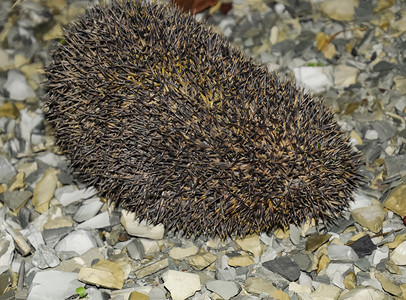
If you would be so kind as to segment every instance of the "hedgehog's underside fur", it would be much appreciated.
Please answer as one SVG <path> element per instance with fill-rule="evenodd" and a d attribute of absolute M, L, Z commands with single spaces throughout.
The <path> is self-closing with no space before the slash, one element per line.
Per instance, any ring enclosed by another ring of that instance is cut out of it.
<path fill-rule="evenodd" d="M 103 196 L 155 224 L 163 223 L 167 229 L 183 230 L 184 234 L 202 234 L 224 237 L 236 234 L 240 236 L 300 223 L 310 217 L 327 222 L 336 217 L 345 208 L 358 181 L 356 170 L 359 164 L 359 156 L 353 152 L 332 114 L 322 103 L 288 81 L 281 81 L 277 75 L 254 63 L 207 26 L 175 8 L 156 4 L 124 1 L 107 6 L 96 6 L 65 29 L 64 41 L 53 53 L 53 61 L 46 69 L 46 95 L 43 100 L 46 118 L 54 126 L 57 145 L 66 153 L 77 173 L 85 183 L 96 186 Z"/>

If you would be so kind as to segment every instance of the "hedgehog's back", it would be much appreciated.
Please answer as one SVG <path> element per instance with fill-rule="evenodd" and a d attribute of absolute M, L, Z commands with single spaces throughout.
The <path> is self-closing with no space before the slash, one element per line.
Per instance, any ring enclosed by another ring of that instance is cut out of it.
<path fill-rule="evenodd" d="M 192 234 L 204 233 L 223 237 L 235 233 L 243 235 L 304 221 L 308 216 L 327 220 L 336 216 L 347 204 L 357 180 L 355 172 L 358 161 L 329 111 L 317 100 L 304 93 L 289 82 L 280 81 L 276 75 L 255 64 L 208 27 L 174 8 L 137 1 L 120 3 L 116 2 L 111 6 L 94 8 L 66 29 L 65 42 L 54 51 L 52 64 L 46 69 L 46 95 L 43 99 L 46 117 L 54 127 L 57 144 L 66 154 L 83 181 L 97 187 L 101 193 L 125 208 L 136 212 L 138 217 Z"/>

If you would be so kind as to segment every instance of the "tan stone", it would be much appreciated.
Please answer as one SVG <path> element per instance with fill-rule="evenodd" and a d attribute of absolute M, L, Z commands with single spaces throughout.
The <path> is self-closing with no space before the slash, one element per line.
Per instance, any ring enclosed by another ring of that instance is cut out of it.
<path fill-rule="evenodd" d="M 122 270 L 119 265 L 113 262 L 105 260 L 101 260 L 90 268 L 86 267 L 81 268 L 79 272 L 78 279 L 83 282 L 100 286 L 113 289 L 119 289 L 123 288 L 124 274 Z"/>
<path fill-rule="evenodd" d="M 35 186 L 33 195 L 32 204 L 37 212 L 42 213 L 49 209 L 49 204 L 54 195 L 55 190 L 57 186 L 57 175 L 59 171 L 52 168 L 46 170 L 42 177 Z"/>
<path fill-rule="evenodd" d="M 404 184 L 399 185 L 392 190 L 383 204 L 385 208 L 386 208 L 401 216 L 401 217 L 405 217 L 406 215 L 406 183 L 402 183 Z"/>
<path fill-rule="evenodd" d="M 190 245 L 189 247 L 174 247 L 169 250 L 169 254 L 171 258 L 178 260 L 182 259 L 195 254 L 197 253 L 199 249 L 194 245 Z"/>
<path fill-rule="evenodd" d="M 383 289 L 387 292 L 398 297 L 402 295 L 402 289 L 398 286 L 380 274 L 378 273 L 379 274 L 375 274 L 375 276 L 381 284 Z"/>
<path fill-rule="evenodd" d="M 235 241 L 238 246 L 244 251 L 252 253 L 255 257 L 259 257 L 263 254 L 263 250 L 264 250 L 260 242 L 259 235 L 255 234 L 247 236 L 243 239 L 238 239 Z"/>
<path fill-rule="evenodd" d="M 319 260 L 317 272 L 318 273 L 326 268 L 328 264 L 329 264 L 331 260 L 329 259 L 327 255 L 322 255 L 320 259 Z"/>
<path fill-rule="evenodd" d="M 196 270 L 202 270 L 210 265 L 217 260 L 217 256 L 215 254 L 208 252 L 206 252 L 206 253 L 194 255 L 187 258 L 189 264 Z"/>
<path fill-rule="evenodd" d="M 245 288 L 246 291 L 250 293 L 259 295 L 260 294 L 264 292 L 269 294 L 270 295 L 277 291 L 277 290 L 270 281 L 267 281 L 259 277 L 251 277 L 247 278 L 244 284 Z"/>
<path fill-rule="evenodd" d="M 166 258 L 161 260 L 160 260 L 136 271 L 135 274 L 137 277 L 138 278 L 142 278 L 154 273 L 167 267 L 169 262 L 168 258 Z"/>
<path fill-rule="evenodd" d="M 386 218 L 387 212 L 383 209 L 381 205 L 375 204 L 370 206 L 357 208 L 352 210 L 351 214 L 354 220 L 361 225 L 368 228 L 371 232 L 378 233 L 382 228 L 384 219 Z"/>
<path fill-rule="evenodd" d="M 149 296 L 139 292 L 135 291 L 130 294 L 129 300 L 149 300 Z"/>
<path fill-rule="evenodd" d="M 240 256 L 235 256 L 230 258 L 228 261 L 228 265 L 231 266 L 235 267 L 240 266 L 238 267 L 243 267 L 251 265 L 255 263 L 252 257 L 251 257 L 247 255 L 238 255 Z"/>

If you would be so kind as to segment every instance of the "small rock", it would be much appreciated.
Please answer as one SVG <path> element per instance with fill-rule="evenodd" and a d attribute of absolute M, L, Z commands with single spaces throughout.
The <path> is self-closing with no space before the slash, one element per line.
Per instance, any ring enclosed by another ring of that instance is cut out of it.
<path fill-rule="evenodd" d="M 158 271 L 168 267 L 169 263 L 169 262 L 168 258 L 166 258 L 153 263 L 148 265 L 136 271 L 135 274 L 137 278 L 142 278 L 152 274 L 158 272 Z"/>
<path fill-rule="evenodd" d="M 325 284 L 321 283 L 322 284 L 319 284 L 315 291 L 310 294 L 312 300 L 334 300 L 338 298 L 341 292 L 341 289 L 335 286 L 329 286 Z"/>
<path fill-rule="evenodd" d="M 90 232 L 86 230 L 77 230 L 72 232 L 62 239 L 58 243 L 55 247 L 55 250 L 60 252 L 63 251 L 73 251 L 80 255 L 81 255 L 88 251 L 89 249 L 97 247 L 96 243 Z"/>
<path fill-rule="evenodd" d="M 46 170 L 44 174 L 35 187 L 34 190 L 32 201 L 34 208 L 37 212 L 42 213 L 48 210 L 50 202 L 54 195 L 58 179 L 57 178 L 58 171 L 52 168 Z"/>
<path fill-rule="evenodd" d="M 0 183 L 8 183 L 17 173 L 16 171 L 10 162 L 4 157 L 0 155 Z"/>
<path fill-rule="evenodd" d="M 352 210 L 351 214 L 354 220 L 361 225 L 366 227 L 374 233 L 379 233 L 382 228 L 384 219 L 385 219 L 387 214 L 385 210 L 383 209 L 381 205 L 376 204 L 367 207 L 359 208 Z"/>
<path fill-rule="evenodd" d="M 339 300 L 386 300 L 388 299 L 385 294 L 384 292 L 369 286 L 363 286 L 361 287 L 357 287 L 349 291 L 343 291 L 338 299 Z"/>
<path fill-rule="evenodd" d="M 110 219 L 109 212 L 107 211 L 105 211 L 78 225 L 77 228 L 79 229 L 83 229 L 87 228 L 91 229 L 104 228 L 110 226 Z"/>
<path fill-rule="evenodd" d="M 251 257 L 247 255 L 237 255 L 239 256 L 234 256 L 229 258 L 228 263 L 229 266 L 238 267 L 243 267 L 251 265 L 255 263 L 252 257 Z"/>
<path fill-rule="evenodd" d="M 322 12 L 332 19 L 340 21 L 350 21 L 354 19 L 355 12 L 355 8 L 358 4 L 358 1 L 352 0 L 329 0 L 331 1 L 322 2 L 320 7 Z"/>
<path fill-rule="evenodd" d="M 21 207 L 23 207 L 32 196 L 34 194 L 30 191 L 26 190 L 21 190 L 23 191 L 6 191 L 1 195 L 3 195 L 4 203 L 7 207 L 16 212 L 18 212 Z"/>
<path fill-rule="evenodd" d="M 78 209 L 73 217 L 74 220 L 79 223 L 90 219 L 96 215 L 99 211 L 103 205 L 103 202 L 97 197 L 93 197 L 95 198 L 88 199 L 83 201 L 81 205 Z"/>
<path fill-rule="evenodd" d="M 9 98 L 19 101 L 25 100 L 29 98 L 33 98 L 37 96 L 34 91 L 27 81 L 24 75 L 19 72 L 20 71 L 14 70 L 9 70 L 7 76 L 7 80 L 3 86 L 5 90 L 9 93 Z"/>
<path fill-rule="evenodd" d="M 401 297 L 400 296 L 402 295 L 402 291 L 400 287 L 389 280 L 380 274 L 378 273 L 374 275 L 379 281 L 381 284 L 383 289 L 387 292 L 395 296 Z"/>
<path fill-rule="evenodd" d="M 59 265 L 60 261 L 55 252 L 55 250 L 43 244 L 36 249 L 36 251 L 32 258 L 32 264 L 40 269 L 53 268 Z"/>
<path fill-rule="evenodd" d="M 83 282 L 108 288 L 115 289 L 120 289 L 123 287 L 124 277 L 124 273 L 122 269 L 118 263 L 113 262 L 105 260 L 101 260 L 90 268 L 88 267 L 82 267 L 78 275 L 78 279 Z"/>
<path fill-rule="evenodd" d="M 291 282 L 289 285 L 289 292 L 293 292 L 297 294 L 300 298 L 301 299 L 311 299 L 310 295 L 312 290 L 311 291 L 311 287 L 298 284 L 295 282 Z"/>
<path fill-rule="evenodd" d="M 351 272 L 347 274 L 344 279 L 344 285 L 346 289 L 351 290 L 355 288 L 356 286 L 356 277 L 354 273 L 352 272 Z"/>
<path fill-rule="evenodd" d="M 376 266 L 384 260 L 386 260 L 389 256 L 389 247 L 387 246 L 383 246 L 385 247 L 380 247 L 374 251 L 373 252 L 370 256 L 369 259 L 370 264 L 375 267 Z"/>
<path fill-rule="evenodd" d="M 15 247 L 14 244 L 13 238 L 6 232 L 2 229 L 0 229 L 0 269 L 1 273 L 6 270 L 11 266 L 13 260 Z"/>
<path fill-rule="evenodd" d="M 296 263 L 293 260 L 286 256 L 282 256 L 284 257 L 278 257 L 273 260 L 265 262 L 262 265 L 269 270 L 276 273 L 281 275 L 287 279 L 291 281 L 295 281 L 299 278 L 300 274 L 300 269 Z"/>
<path fill-rule="evenodd" d="M 44 224 L 43 229 L 45 230 L 61 228 L 68 227 L 72 227 L 73 223 L 73 220 L 71 216 L 58 216 L 54 218 L 49 220 L 45 223 Z"/>
<path fill-rule="evenodd" d="M 206 288 L 211 291 L 222 297 L 222 298 L 227 300 L 236 295 L 239 293 L 240 289 L 239 285 L 234 282 L 221 280 L 213 280 L 215 281 L 211 281 L 206 284 Z"/>
<path fill-rule="evenodd" d="M 135 291 L 133 291 L 130 295 L 128 299 L 129 300 L 148 300 L 150 299 L 148 295 Z"/>
<path fill-rule="evenodd" d="M 277 289 L 273 286 L 272 282 L 267 281 L 259 277 L 250 277 L 245 280 L 244 286 L 246 291 L 253 294 L 258 295 L 262 293 L 268 293 L 268 295 L 272 295 Z"/>
<path fill-rule="evenodd" d="M 157 226 L 147 225 L 146 221 L 144 220 L 140 222 L 135 217 L 135 213 L 122 210 L 121 222 L 129 235 L 134 236 L 141 237 L 158 240 L 163 238 L 164 232 L 164 226 L 161 224 L 155 225 Z"/>
<path fill-rule="evenodd" d="M 189 247 L 174 247 L 169 250 L 169 254 L 171 258 L 178 260 L 182 259 L 189 256 L 193 255 L 197 253 L 199 249 L 194 245 L 190 245 Z"/>
<path fill-rule="evenodd" d="M 391 258 L 394 263 L 401 266 L 406 265 L 406 241 L 404 241 L 397 247 L 396 247 L 392 253 Z"/>
<path fill-rule="evenodd" d="M 126 245 L 127 249 L 127 251 L 130 257 L 135 260 L 140 260 L 144 258 L 145 254 L 145 250 L 143 245 L 140 240 L 136 239 L 133 239 L 130 243 Z"/>
<path fill-rule="evenodd" d="M 217 256 L 216 255 L 209 252 L 206 252 L 206 253 L 194 255 L 187 258 L 188 263 L 196 270 L 202 270 L 204 269 L 213 263 L 217 260 Z"/>
<path fill-rule="evenodd" d="M 345 65 L 336 65 L 334 69 L 334 86 L 344 88 L 356 83 L 359 70 L 356 68 Z"/>
<path fill-rule="evenodd" d="M 385 208 L 386 208 L 392 211 L 402 217 L 402 218 L 406 216 L 406 183 L 404 183 L 399 185 L 392 190 L 391 191 L 383 204 Z"/>
<path fill-rule="evenodd" d="M 355 252 L 358 256 L 360 258 L 364 257 L 364 256 L 372 254 L 373 251 L 377 249 L 377 247 L 372 241 L 369 235 L 366 234 L 351 244 L 349 245 Z"/>
<path fill-rule="evenodd" d="M 319 234 L 317 235 L 311 235 L 307 238 L 305 248 L 307 251 L 312 252 L 318 249 L 318 248 L 329 240 L 331 236 L 331 234 Z"/>
<path fill-rule="evenodd" d="M 250 235 L 246 237 L 243 239 L 238 239 L 235 241 L 238 246 L 243 250 L 252 253 L 255 257 L 259 257 L 263 254 L 263 249 L 260 242 L 259 235 Z"/>
<path fill-rule="evenodd" d="M 78 189 L 74 186 L 65 186 L 61 188 L 60 188 L 55 191 L 55 198 L 65 207 L 71 204 L 93 197 L 97 192 L 95 188 L 91 187 L 83 189 L 77 190 Z"/>
<path fill-rule="evenodd" d="M 332 74 L 332 68 L 328 66 L 329 67 L 309 67 L 295 67 L 294 70 L 295 77 L 297 81 L 302 83 L 306 86 L 312 90 L 316 92 L 322 92 L 327 90 L 333 85 Z"/>
<path fill-rule="evenodd" d="M 387 177 L 390 178 L 400 175 L 402 176 L 406 174 L 406 154 L 402 154 L 404 155 L 400 155 L 389 157 L 384 158 L 384 161 L 386 169 Z"/>
<path fill-rule="evenodd" d="M 65 272 L 61 271 L 49 270 L 41 271 L 36 273 L 34 277 L 30 286 L 29 294 L 27 299 L 32 300 L 57 299 L 65 299 L 75 293 L 76 288 L 85 286 L 84 284 L 78 281 L 78 273 Z"/>
<path fill-rule="evenodd" d="M 340 245 L 330 244 L 328 247 L 328 257 L 332 260 L 336 260 L 345 262 L 349 262 L 354 261 L 358 259 L 358 256 L 352 248 L 348 246 L 344 245 Z"/>
<path fill-rule="evenodd" d="M 197 291 L 201 289 L 200 279 L 198 275 L 189 273 L 170 270 L 161 275 L 164 282 L 164 285 L 169 291 L 173 300 L 183 300 L 193 295 Z"/>

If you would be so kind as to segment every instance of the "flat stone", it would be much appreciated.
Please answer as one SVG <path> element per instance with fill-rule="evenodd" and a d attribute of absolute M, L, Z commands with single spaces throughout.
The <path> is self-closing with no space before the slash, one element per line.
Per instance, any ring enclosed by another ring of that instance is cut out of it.
<path fill-rule="evenodd" d="M 255 263 L 252 257 L 251 257 L 247 255 L 237 255 L 239 256 L 234 256 L 229 258 L 228 263 L 229 266 L 238 267 L 243 267 L 251 265 Z"/>
<path fill-rule="evenodd" d="M 175 247 L 174 247 L 169 250 L 169 254 L 171 258 L 178 260 L 182 259 L 195 254 L 197 253 L 199 249 L 194 245 L 189 245 L 191 246 Z"/>
<path fill-rule="evenodd" d="M 57 175 L 59 171 L 52 168 L 46 170 L 44 174 L 35 187 L 34 190 L 32 201 L 34 208 L 37 212 L 42 213 L 48 210 L 50 201 L 53 198 L 57 183 Z"/>
<path fill-rule="evenodd" d="M 187 260 L 190 265 L 196 270 L 202 270 L 204 269 L 213 263 L 217 260 L 217 256 L 214 254 L 209 252 L 205 252 L 207 253 L 193 255 L 188 257 Z"/>
<path fill-rule="evenodd" d="M 250 277 L 245 280 L 244 287 L 246 291 L 252 294 L 258 295 L 262 293 L 268 293 L 268 295 L 272 295 L 277 289 L 273 286 L 272 282 L 267 281 L 259 277 Z"/>
<path fill-rule="evenodd" d="M 83 229 L 87 228 L 92 229 L 104 228 L 110 226 L 110 224 L 111 226 L 109 213 L 108 210 L 97 215 L 82 223 L 77 226 L 78 229 Z"/>
<path fill-rule="evenodd" d="M 70 233 L 65 237 L 59 241 L 55 248 L 56 251 L 73 251 L 81 255 L 88 251 L 89 249 L 97 247 L 96 242 L 89 231 L 85 230 L 77 230 Z"/>
<path fill-rule="evenodd" d="M 295 281 L 299 278 L 300 274 L 300 269 L 296 263 L 290 258 L 286 256 L 281 256 L 283 257 L 278 257 L 273 260 L 262 263 L 263 266 L 269 270 L 278 274 L 291 281 Z"/>
<path fill-rule="evenodd" d="M 383 261 L 385 261 L 388 259 L 389 255 L 389 247 L 387 246 L 382 246 L 384 247 L 380 247 L 373 251 L 373 252 L 369 257 L 369 261 L 371 265 L 375 267 Z"/>
<path fill-rule="evenodd" d="M 12 210 L 14 211 L 18 211 L 21 207 L 25 205 L 30 198 L 31 198 L 33 194 L 32 192 L 27 190 L 23 190 L 19 191 L 15 190 L 16 191 L 4 191 L 2 195 L 4 200 L 4 204 Z"/>
<path fill-rule="evenodd" d="M 36 250 L 32 258 L 32 264 L 40 269 L 54 268 L 60 264 L 60 261 L 56 254 L 55 250 L 43 244 L 36 249 Z"/>
<path fill-rule="evenodd" d="M 131 293 L 128 299 L 129 300 L 148 300 L 150 299 L 148 295 L 135 291 Z"/>
<path fill-rule="evenodd" d="M 206 284 L 206 288 L 211 291 L 222 297 L 222 298 L 227 300 L 234 296 L 238 294 L 240 290 L 240 286 L 234 282 L 221 280 L 213 280 L 215 281 L 211 281 Z"/>
<path fill-rule="evenodd" d="M 29 98 L 33 98 L 36 97 L 35 91 L 32 88 L 28 83 L 24 75 L 19 72 L 20 71 L 14 70 L 9 70 L 7 76 L 7 80 L 2 87 L 9 93 L 9 98 L 14 100 L 21 101 L 25 100 Z"/>
<path fill-rule="evenodd" d="M 350 21 L 354 19 L 355 11 L 355 7 L 357 6 L 358 2 L 354 0 L 329 0 L 331 1 L 322 2 L 320 8 L 322 12 L 332 19 L 340 21 Z"/>
<path fill-rule="evenodd" d="M 345 291 L 341 293 L 340 297 L 337 299 L 342 300 L 386 300 L 388 299 L 384 292 L 369 286 L 364 286 L 360 287 L 357 287 L 349 291 Z"/>
<path fill-rule="evenodd" d="M 134 236 L 158 240 L 163 238 L 164 232 L 164 226 L 161 224 L 155 225 L 157 226 L 150 225 L 144 220 L 140 222 L 135 216 L 135 213 L 122 210 L 121 222 L 129 235 Z"/>
<path fill-rule="evenodd" d="M 345 65 L 338 65 L 334 67 L 334 74 L 333 72 L 334 80 L 334 86 L 337 87 L 344 88 L 356 83 L 359 70 L 356 68 Z"/>
<path fill-rule="evenodd" d="M 158 272 L 158 271 L 168 267 L 169 263 L 169 262 L 168 258 L 166 258 L 153 263 L 148 265 L 140 269 L 135 272 L 136 277 L 140 279 L 141 278 L 145 277 L 154 273 Z"/>
<path fill-rule="evenodd" d="M 195 292 L 201 289 L 201 285 L 199 275 L 195 274 L 170 270 L 161 275 L 164 282 L 164 285 L 169 291 L 173 300 L 183 300 L 195 294 Z"/>
<path fill-rule="evenodd" d="M 63 216 L 58 216 L 49 220 L 44 224 L 43 229 L 45 230 L 61 228 L 68 227 L 72 227 L 73 225 L 73 220 L 71 216 L 67 215 Z"/>
<path fill-rule="evenodd" d="M 295 282 L 291 282 L 289 285 L 289 291 L 292 292 L 296 293 L 300 298 L 301 299 L 311 299 L 310 295 L 311 293 L 311 287 L 307 286 L 301 285 Z"/>
<path fill-rule="evenodd" d="M 392 190 L 390 192 L 383 204 L 385 208 L 386 208 L 392 211 L 402 217 L 402 218 L 406 216 L 406 182 L 404 183 L 399 185 Z"/>
<path fill-rule="evenodd" d="M 383 289 L 390 294 L 399 297 L 402 295 L 402 289 L 397 285 L 392 282 L 385 277 L 378 273 L 376 273 L 375 276 L 379 281 L 381 284 Z"/>
<path fill-rule="evenodd" d="M 388 178 L 395 177 L 399 175 L 403 176 L 406 175 L 406 154 L 402 154 L 404 155 L 400 155 L 389 157 L 384 158 L 384 161 Z"/>
<path fill-rule="evenodd" d="M 316 235 L 311 235 L 307 238 L 305 246 L 305 249 L 310 252 L 312 252 L 316 250 L 322 245 L 324 244 L 330 239 L 331 235 L 332 234 L 318 234 Z"/>
<path fill-rule="evenodd" d="M 69 297 L 75 293 L 76 288 L 85 286 L 84 284 L 78 281 L 78 273 L 65 272 L 61 271 L 49 270 L 41 271 L 36 273 L 30 286 L 28 298 L 30 300 L 58 299 L 65 299 Z"/>
<path fill-rule="evenodd" d="M 140 260 L 144 258 L 145 254 L 145 250 L 143 244 L 137 239 L 133 239 L 130 243 L 126 245 L 127 249 L 127 251 L 130 257 L 135 260 Z"/>
<path fill-rule="evenodd" d="M 372 254 L 373 251 L 377 249 L 377 247 L 372 241 L 369 235 L 366 234 L 351 244 L 349 245 L 355 252 L 358 256 L 360 258 L 364 257 L 364 256 Z"/>
<path fill-rule="evenodd" d="M 0 269 L 3 273 L 3 267 L 6 267 L 6 271 L 11 265 L 13 260 L 15 247 L 14 244 L 13 238 L 6 232 L 4 230 L 0 229 Z"/>
<path fill-rule="evenodd" d="M 255 234 L 254 235 L 250 235 L 246 237 L 243 239 L 238 239 L 235 241 L 238 246 L 244 251 L 252 253 L 255 257 L 259 257 L 261 256 L 263 252 L 263 248 L 260 242 L 259 235 Z"/>
<path fill-rule="evenodd" d="M 96 195 L 97 194 L 97 190 L 95 188 L 91 187 L 83 189 L 78 190 L 75 186 L 65 186 L 61 188 L 60 188 L 55 191 L 55 196 L 58 201 L 65 207 L 72 204 L 83 200 L 88 199 Z"/>
<path fill-rule="evenodd" d="M 322 284 L 319 284 L 315 291 L 313 291 L 310 295 L 312 300 L 333 300 L 338 299 L 338 298 L 341 293 L 341 289 L 335 286 L 331 285 L 329 286 L 325 284 L 321 283 Z"/>
<path fill-rule="evenodd" d="M 374 233 L 379 233 L 382 228 L 384 219 L 385 219 L 387 214 L 385 210 L 383 209 L 381 205 L 376 204 L 366 207 L 358 208 L 351 211 L 351 214 L 354 220 L 361 225 L 366 227 Z"/>
<path fill-rule="evenodd" d="M 64 237 L 71 232 L 72 232 L 73 228 L 71 227 L 60 227 L 62 228 L 58 228 L 45 230 L 42 233 L 43 238 L 45 242 L 49 247 L 54 248 L 55 245 Z"/>
<path fill-rule="evenodd" d="M 79 223 L 86 221 L 95 216 L 100 210 L 103 205 L 103 202 L 97 197 L 93 197 L 95 198 L 88 199 L 83 201 L 81 205 L 76 212 L 73 217 L 74 220 Z"/>
<path fill-rule="evenodd" d="M 104 287 L 114 289 L 120 289 L 123 287 L 124 277 L 124 273 L 122 269 L 118 263 L 113 262 L 105 260 L 101 260 L 90 268 L 88 267 L 82 267 L 78 275 L 78 279 L 83 282 Z"/>
<path fill-rule="evenodd" d="M 12 165 L 5 157 L 0 155 L 0 183 L 8 183 L 17 173 L 16 171 Z"/>
<path fill-rule="evenodd" d="M 344 285 L 346 289 L 351 290 L 355 288 L 356 286 L 356 277 L 354 273 L 352 272 L 351 272 L 347 274 L 344 279 Z"/>
<path fill-rule="evenodd" d="M 330 244 L 328 247 L 328 257 L 333 261 L 335 260 L 339 261 L 348 262 L 354 261 L 358 259 L 358 256 L 355 252 L 350 246 Z"/>
<path fill-rule="evenodd" d="M 317 264 L 317 258 L 311 253 L 307 251 L 303 251 L 299 252 L 293 256 L 293 259 L 302 271 L 310 272 L 314 269 L 315 271 Z"/>
<path fill-rule="evenodd" d="M 406 241 L 404 241 L 398 246 L 394 249 L 392 253 L 391 258 L 394 263 L 398 265 L 406 265 Z"/>

